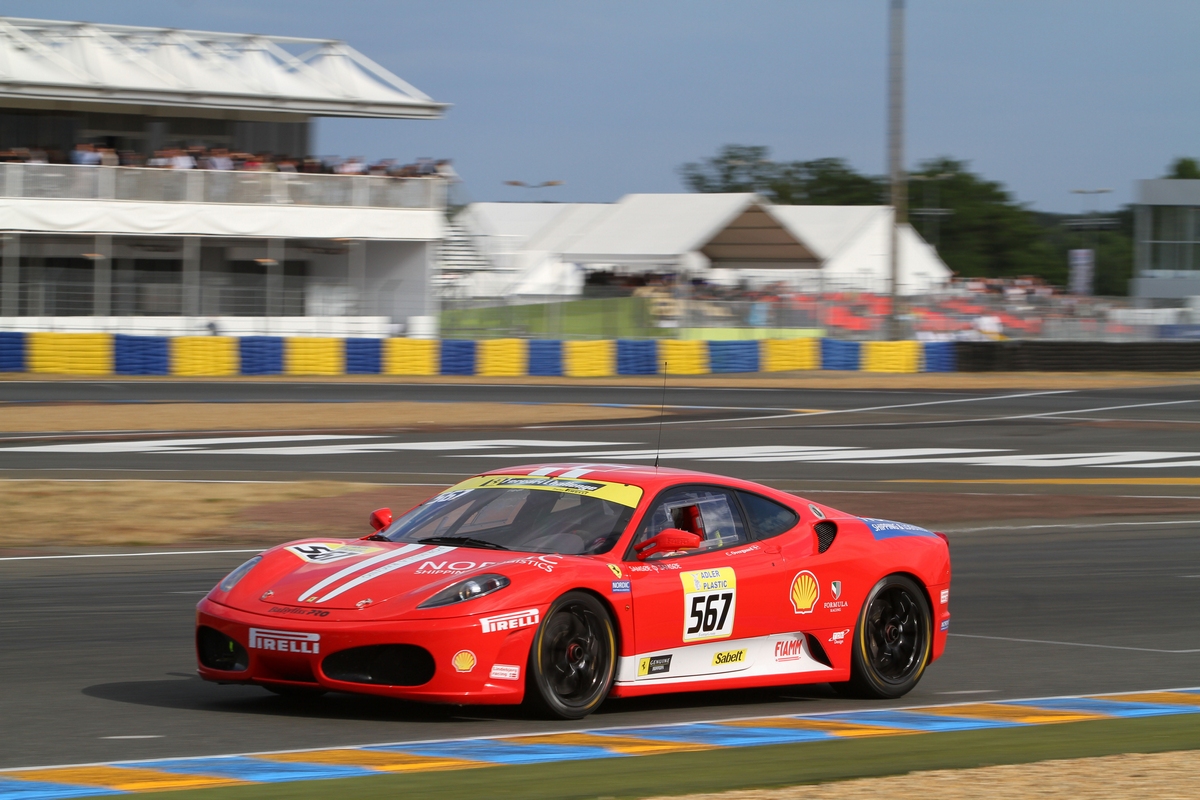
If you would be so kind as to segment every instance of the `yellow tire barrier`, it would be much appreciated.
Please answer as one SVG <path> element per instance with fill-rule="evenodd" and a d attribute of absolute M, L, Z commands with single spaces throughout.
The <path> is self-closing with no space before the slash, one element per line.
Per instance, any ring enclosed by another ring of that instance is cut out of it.
<path fill-rule="evenodd" d="M 384 341 L 383 362 L 383 374 L 395 375 L 435 376 L 440 374 L 440 344 L 438 340 L 428 339 L 391 338 Z"/>
<path fill-rule="evenodd" d="M 477 341 L 476 374 L 482 376 L 513 377 L 526 376 L 528 368 L 528 341 L 517 339 L 493 339 Z"/>
<path fill-rule="evenodd" d="M 563 374 L 569 377 L 607 377 L 616 374 L 616 342 L 612 340 L 586 341 L 570 341 L 563 341 Z"/>
<path fill-rule="evenodd" d="M 661 340 L 659 344 L 659 374 L 685 375 L 708 374 L 710 370 L 708 342 L 703 340 Z"/>
<path fill-rule="evenodd" d="M 239 343 L 237 337 L 209 336 L 199 337 L 175 337 L 170 340 L 170 374 L 181 376 L 223 376 L 236 375 L 240 373 Z"/>
<path fill-rule="evenodd" d="M 334 376 L 345 375 L 344 340 L 340 338 L 306 337 L 288 337 L 284 343 L 284 375 L 311 375 Z"/>
<path fill-rule="evenodd" d="M 29 372 L 68 375 L 109 375 L 113 373 L 114 349 L 112 334 L 103 333 L 67 333 L 35 332 L 27 336 L 27 368 Z"/>
<path fill-rule="evenodd" d="M 871 341 L 862 344 L 861 368 L 864 372 L 887 373 L 915 373 L 921 370 L 923 349 L 919 341 Z"/>
<path fill-rule="evenodd" d="M 816 338 L 801 338 L 797 339 L 770 339 L 762 341 L 760 351 L 762 372 L 776 372 L 820 369 L 820 340 Z"/>

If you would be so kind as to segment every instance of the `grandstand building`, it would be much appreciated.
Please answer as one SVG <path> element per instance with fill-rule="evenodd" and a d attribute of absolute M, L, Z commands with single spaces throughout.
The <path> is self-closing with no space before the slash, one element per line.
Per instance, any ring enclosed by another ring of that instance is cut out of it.
<path fill-rule="evenodd" d="M 1151 307 L 1176 307 L 1185 305 L 1188 299 L 1200 297 L 1200 180 L 1171 179 L 1138 180 L 1138 200 L 1135 206 L 1135 240 L 1134 275 L 1129 292 L 1140 305 Z"/>
<path fill-rule="evenodd" d="M 445 181 L 436 176 L 400 177 L 218 169 L 162 168 L 150 164 L 203 151 L 291 156 L 293 167 L 311 152 L 311 123 L 315 117 L 438 118 L 446 108 L 341 41 L 0 18 L 0 329 L 118 330 L 132 332 L 312 333 L 385 335 L 412 321 L 417 328 L 436 311 L 430 285 L 438 246 L 444 235 Z"/>

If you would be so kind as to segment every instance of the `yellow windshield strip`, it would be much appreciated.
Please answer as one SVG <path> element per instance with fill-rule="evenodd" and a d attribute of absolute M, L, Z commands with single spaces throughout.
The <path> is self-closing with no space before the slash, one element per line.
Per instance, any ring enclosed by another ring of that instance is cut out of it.
<path fill-rule="evenodd" d="M 445 493 L 477 488 L 526 489 L 549 491 L 593 497 L 609 501 L 635 509 L 644 493 L 640 487 L 619 483 L 593 480 L 526 475 L 487 475 L 470 478 L 448 489 Z"/>

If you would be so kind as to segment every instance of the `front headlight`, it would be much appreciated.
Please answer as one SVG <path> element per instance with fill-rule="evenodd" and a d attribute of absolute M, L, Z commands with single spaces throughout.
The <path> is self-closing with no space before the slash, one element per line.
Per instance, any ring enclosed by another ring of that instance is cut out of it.
<path fill-rule="evenodd" d="M 510 584 L 510 580 L 505 576 L 498 574 L 484 574 L 460 581 L 440 591 L 418 605 L 418 608 L 432 608 L 444 606 L 471 600 L 505 588 Z"/>
<path fill-rule="evenodd" d="M 227 592 L 231 591 L 242 578 L 247 574 L 262 560 L 262 556 L 260 555 L 247 561 L 234 570 L 220 582 L 219 587 L 222 591 Z"/>

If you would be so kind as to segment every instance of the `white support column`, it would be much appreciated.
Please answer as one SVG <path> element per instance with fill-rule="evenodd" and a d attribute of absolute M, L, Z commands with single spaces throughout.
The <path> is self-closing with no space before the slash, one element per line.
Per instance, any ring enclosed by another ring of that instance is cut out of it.
<path fill-rule="evenodd" d="M 181 312 L 183 316 L 200 316 L 200 298 L 201 276 L 200 264 L 201 248 L 201 237 L 190 236 L 184 238 L 181 283 Z"/>
<path fill-rule="evenodd" d="M 348 280 L 350 288 L 354 294 L 354 301 L 355 313 L 362 315 L 366 314 L 368 307 L 366 285 L 366 242 L 362 240 L 355 240 L 349 243 L 348 254 Z"/>
<path fill-rule="evenodd" d="M 283 275 L 285 252 L 285 240 L 277 238 L 268 239 L 267 248 L 267 255 L 266 296 L 267 316 L 282 316 L 284 304 L 283 291 Z"/>
<path fill-rule="evenodd" d="M 20 266 L 20 235 L 16 233 L 8 233 L 3 236 L 3 247 L 2 266 L 0 266 L 0 291 L 2 295 L 0 302 L 0 316 L 19 316 Z"/>
<path fill-rule="evenodd" d="M 111 316 L 112 282 L 112 240 L 110 235 L 96 235 L 94 245 L 94 250 L 91 256 L 94 274 L 93 293 L 93 316 Z"/>

